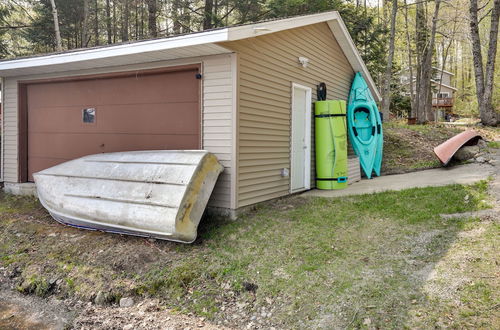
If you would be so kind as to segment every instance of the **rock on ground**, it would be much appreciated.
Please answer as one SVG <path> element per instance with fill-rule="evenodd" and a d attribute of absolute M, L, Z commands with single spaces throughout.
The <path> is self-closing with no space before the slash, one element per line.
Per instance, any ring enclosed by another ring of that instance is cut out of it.
<path fill-rule="evenodd" d="M 465 161 L 474 158 L 479 152 L 479 146 L 475 145 L 476 146 L 465 146 L 461 148 L 457 151 L 453 157 L 457 160 L 461 161 Z"/>
<path fill-rule="evenodd" d="M 125 298 L 121 298 L 119 302 L 120 307 L 132 307 L 134 305 L 134 301 L 133 299 L 128 297 L 123 297 Z"/>

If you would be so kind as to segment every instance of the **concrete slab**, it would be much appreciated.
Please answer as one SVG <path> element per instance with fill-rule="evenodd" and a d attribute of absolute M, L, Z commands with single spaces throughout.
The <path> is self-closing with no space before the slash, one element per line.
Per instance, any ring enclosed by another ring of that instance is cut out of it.
<path fill-rule="evenodd" d="M 481 164 L 473 163 L 454 167 L 433 169 L 403 174 L 383 176 L 374 178 L 370 180 L 364 179 L 349 186 L 345 189 L 341 190 L 320 190 L 316 189 L 305 192 L 301 196 L 332 197 L 339 197 L 343 196 L 367 194 L 392 190 L 402 190 L 411 188 L 435 186 L 443 186 L 453 184 L 470 184 L 487 178 L 496 174 L 496 167 L 487 163 Z"/>

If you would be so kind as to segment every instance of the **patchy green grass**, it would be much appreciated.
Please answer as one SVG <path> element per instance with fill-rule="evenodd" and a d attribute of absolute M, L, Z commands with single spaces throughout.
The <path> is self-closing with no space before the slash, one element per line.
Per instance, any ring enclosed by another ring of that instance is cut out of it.
<path fill-rule="evenodd" d="M 19 284 L 26 283 L 27 293 L 93 300 L 99 291 L 106 293 L 112 302 L 125 295 L 160 297 L 169 308 L 184 312 L 191 312 L 217 321 L 230 319 L 227 324 L 237 327 L 245 326 L 254 315 L 265 326 L 275 325 L 285 328 L 371 327 L 380 328 L 426 328 L 434 322 L 450 325 L 445 313 L 451 313 L 457 327 L 475 327 L 494 320 L 499 289 L 498 284 L 485 279 L 462 282 L 476 266 L 483 276 L 497 276 L 498 266 L 493 250 L 499 231 L 498 225 L 486 225 L 476 219 L 442 219 L 439 214 L 481 210 L 491 206 L 487 192 L 487 181 L 469 186 L 457 185 L 400 191 L 334 199 L 293 197 L 262 205 L 237 221 L 214 218 L 204 219 L 200 228 L 200 238 L 193 246 L 85 231 L 64 227 L 47 218 L 36 203 L 28 199 L 2 198 L 0 206 L 11 211 L 0 214 L 0 244 L 1 266 L 20 273 L 15 277 Z M 476 249 L 480 258 L 453 259 L 454 251 L 469 251 Z M 465 239 L 460 235 L 481 228 L 484 239 Z M 461 289 L 453 291 L 452 298 L 440 296 L 441 292 L 450 292 L 449 286 Z M 447 275 L 452 264 L 454 278 Z"/>
<path fill-rule="evenodd" d="M 500 141 L 491 141 L 487 143 L 487 144 L 489 148 L 493 148 L 497 149 L 500 148 Z"/>

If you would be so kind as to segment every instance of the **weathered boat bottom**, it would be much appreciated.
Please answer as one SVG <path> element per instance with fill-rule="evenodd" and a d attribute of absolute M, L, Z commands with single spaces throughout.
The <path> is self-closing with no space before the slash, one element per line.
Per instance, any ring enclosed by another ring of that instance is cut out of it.
<path fill-rule="evenodd" d="M 39 199 L 55 220 L 63 224 L 79 228 L 189 243 L 193 242 L 197 235 L 197 228 L 218 177 L 223 168 L 212 153 L 197 151 L 146 151 L 126 152 L 92 155 L 64 163 L 34 174 Z"/>

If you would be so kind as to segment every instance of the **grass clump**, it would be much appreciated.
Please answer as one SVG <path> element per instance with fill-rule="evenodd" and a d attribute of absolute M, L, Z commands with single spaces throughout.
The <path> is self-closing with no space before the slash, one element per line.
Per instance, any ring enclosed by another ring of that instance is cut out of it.
<path fill-rule="evenodd" d="M 490 141 L 488 142 L 487 143 L 488 147 L 491 148 L 497 149 L 500 148 L 500 141 Z"/>
<path fill-rule="evenodd" d="M 47 279 L 36 275 L 32 275 L 27 279 L 25 279 L 23 283 L 17 287 L 18 291 L 24 294 L 33 294 L 40 297 L 45 297 L 50 293 L 52 286 Z"/>

